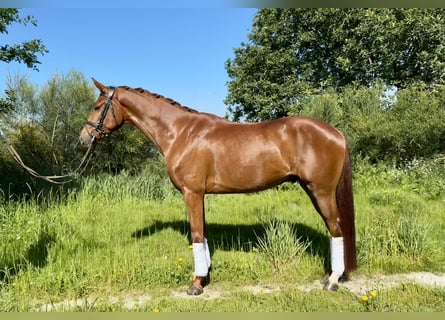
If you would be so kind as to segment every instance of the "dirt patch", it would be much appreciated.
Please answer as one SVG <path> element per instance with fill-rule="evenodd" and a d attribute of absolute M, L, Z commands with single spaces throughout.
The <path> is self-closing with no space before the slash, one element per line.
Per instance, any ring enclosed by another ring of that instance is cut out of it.
<path fill-rule="evenodd" d="M 220 298 L 224 297 L 222 296 L 227 293 L 216 289 L 213 285 L 210 285 L 206 287 L 205 286 L 204 293 L 198 296 L 193 296 L 189 295 L 184 291 L 186 290 L 180 291 L 173 291 L 171 294 L 172 297 L 178 298 L 189 299 L 193 299 L 197 298 L 205 300 L 212 300 Z"/>
<path fill-rule="evenodd" d="M 364 276 L 359 276 L 355 275 L 351 280 L 341 284 L 341 287 L 347 289 L 357 296 L 361 296 L 366 294 L 373 290 L 384 290 L 405 283 L 416 283 L 424 285 L 433 286 L 445 287 L 445 274 L 438 275 L 428 272 L 418 272 L 414 273 L 386 275 Z M 111 296 L 106 299 L 91 297 L 81 299 L 64 301 L 57 303 L 45 304 L 35 309 L 35 311 L 41 311 L 45 312 L 50 311 L 88 310 L 96 304 L 104 303 L 113 304 L 122 304 L 124 308 L 130 311 L 137 307 L 145 305 L 147 302 L 152 300 L 152 296 L 145 294 L 135 294 L 127 293 L 120 296 Z M 169 296 L 180 299 L 202 299 L 206 300 L 223 299 L 225 295 L 231 294 L 233 292 L 220 290 L 214 285 L 210 285 L 205 288 L 204 294 L 197 296 L 189 296 L 183 291 L 172 291 Z M 255 294 L 271 294 L 281 292 L 280 286 L 259 285 L 257 286 L 246 286 L 241 289 Z M 312 290 L 318 290 L 322 288 L 319 280 L 314 282 L 297 286 L 297 289 L 308 292 Z"/>
<path fill-rule="evenodd" d="M 385 275 L 365 276 L 354 276 L 351 280 L 341 284 L 341 287 L 346 288 L 356 295 L 359 296 L 363 295 L 372 290 L 382 290 L 402 284 L 411 282 L 425 285 L 445 287 L 445 274 L 438 275 L 428 272 L 419 272 L 415 273 Z M 310 291 L 314 289 L 320 289 L 321 285 L 319 281 L 315 281 L 312 283 L 298 286 L 297 288 L 303 291 Z"/>
<path fill-rule="evenodd" d="M 127 293 L 120 296 L 110 296 L 105 299 L 92 296 L 81 299 L 60 301 L 62 302 L 45 304 L 40 307 L 35 309 L 35 311 L 46 312 L 57 311 L 55 312 L 70 311 L 88 311 L 98 304 L 105 304 L 105 303 L 113 305 L 117 304 L 121 304 L 126 309 L 130 311 L 136 308 L 136 307 L 145 305 L 148 301 L 152 300 L 152 296 L 145 294 L 138 295 Z"/>

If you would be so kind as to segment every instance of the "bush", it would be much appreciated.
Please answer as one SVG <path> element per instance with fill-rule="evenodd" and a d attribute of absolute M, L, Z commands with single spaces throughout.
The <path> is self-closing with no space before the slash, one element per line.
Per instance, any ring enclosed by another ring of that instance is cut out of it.
<path fill-rule="evenodd" d="M 414 84 L 405 89 L 396 91 L 381 84 L 377 83 L 370 88 L 362 87 L 348 87 L 340 92 L 330 89 L 319 95 L 309 96 L 293 107 L 289 115 L 297 115 L 308 116 L 320 119 L 329 123 L 343 132 L 348 138 L 352 154 L 368 158 L 373 163 L 383 160 L 390 163 L 411 160 L 418 158 L 429 158 L 445 152 L 445 90 L 445 86 L 437 86 L 431 89 L 420 83 Z"/>

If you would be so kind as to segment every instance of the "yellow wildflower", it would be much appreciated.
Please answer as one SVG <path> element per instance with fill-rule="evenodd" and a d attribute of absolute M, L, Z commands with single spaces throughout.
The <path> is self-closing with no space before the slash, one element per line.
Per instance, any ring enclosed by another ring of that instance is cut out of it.
<path fill-rule="evenodd" d="M 158 313 L 160 312 L 160 309 L 159 308 L 155 308 L 154 307 L 153 312 Z"/>
<path fill-rule="evenodd" d="M 361 298 L 362 301 L 367 302 L 368 300 L 368 296 L 367 295 L 363 295 Z"/>
<path fill-rule="evenodd" d="M 377 291 L 373 290 L 371 292 L 370 290 L 370 294 L 372 297 L 376 297 L 377 295 Z"/>

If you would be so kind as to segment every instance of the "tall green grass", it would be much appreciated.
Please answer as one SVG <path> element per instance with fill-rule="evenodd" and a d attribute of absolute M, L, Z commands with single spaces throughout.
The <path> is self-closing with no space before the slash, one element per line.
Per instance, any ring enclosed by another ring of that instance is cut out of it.
<path fill-rule="evenodd" d="M 258 236 L 257 239 L 258 246 L 260 250 L 272 263 L 275 270 L 280 270 L 287 264 L 293 261 L 299 263 L 310 245 L 310 242 L 306 242 L 302 241 L 302 236 L 298 236 L 297 229 L 292 225 L 284 221 L 276 220 L 271 220 L 265 227 L 265 232 L 263 236 Z"/>
<path fill-rule="evenodd" d="M 430 293 L 433 302 L 445 296 L 444 289 L 406 286 L 385 291 L 372 306 L 366 305 L 347 290 L 334 294 L 317 291 L 310 294 L 297 290 L 297 285 L 320 279 L 328 267 L 329 243 L 327 229 L 304 192 L 296 185 L 287 184 L 264 192 L 244 195 L 210 195 L 206 197 L 208 236 L 213 262 L 210 289 L 222 292 L 223 298 L 210 301 L 172 298 L 171 291 L 183 292 L 190 282 L 193 264 L 187 215 L 181 195 L 173 188 L 161 166 L 137 176 L 126 174 L 84 178 L 75 189 L 62 193 L 41 195 L 35 198 L 17 201 L 2 199 L 0 209 L 0 311 L 27 311 L 69 300 L 95 298 L 94 302 L 73 309 L 81 311 L 127 310 L 122 298 L 128 295 L 149 294 L 151 298 L 144 304 L 136 306 L 134 310 L 191 311 L 264 311 L 268 310 L 311 311 L 317 310 L 372 311 L 414 311 L 444 310 L 443 304 L 433 305 L 422 297 Z M 445 179 L 444 165 L 439 161 L 417 161 L 400 168 L 371 164 L 357 159 L 354 164 L 354 183 L 359 267 L 356 274 L 387 274 L 422 270 L 440 273 L 445 271 L 445 211 L 445 189 L 441 188 Z M 280 287 L 280 293 L 260 295 L 242 289 L 252 287 Z M 109 297 L 121 297 L 111 304 Z M 420 302 L 412 305 L 413 298 Z"/>

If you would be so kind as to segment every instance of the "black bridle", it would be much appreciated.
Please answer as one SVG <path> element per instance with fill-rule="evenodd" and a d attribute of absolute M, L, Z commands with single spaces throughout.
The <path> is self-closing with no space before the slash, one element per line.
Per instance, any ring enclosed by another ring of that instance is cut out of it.
<path fill-rule="evenodd" d="M 93 127 L 95 131 L 105 136 L 105 137 L 109 135 L 110 131 L 103 126 L 103 124 L 109 109 L 111 108 L 112 113 L 114 118 L 116 119 L 116 117 L 112 103 L 113 96 L 115 91 L 115 87 L 111 86 L 110 85 L 106 103 L 103 109 L 97 122 L 87 121 L 86 124 Z M 91 139 L 91 144 L 95 144 L 94 143 L 96 139 L 96 136 L 86 128 L 88 130 L 86 130 Z"/>

